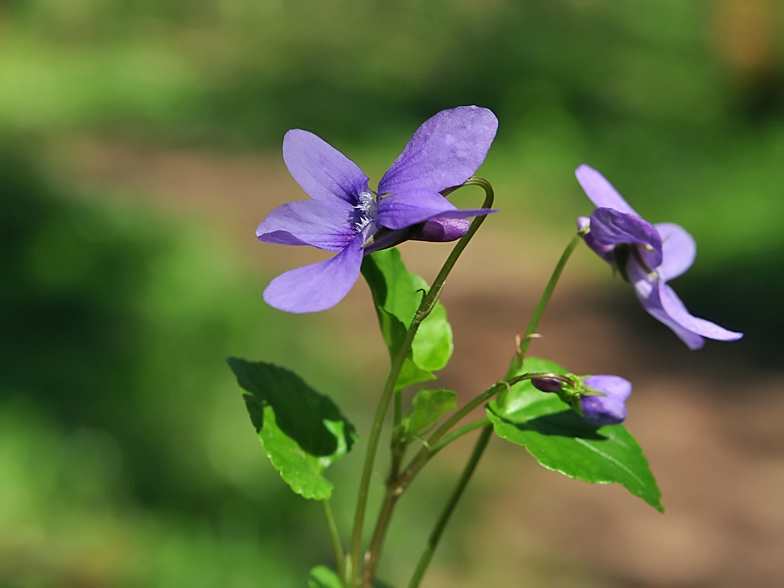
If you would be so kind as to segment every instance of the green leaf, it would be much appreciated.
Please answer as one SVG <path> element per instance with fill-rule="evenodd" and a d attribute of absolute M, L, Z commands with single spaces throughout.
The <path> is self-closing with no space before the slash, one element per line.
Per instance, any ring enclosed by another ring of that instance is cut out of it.
<path fill-rule="evenodd" d="M 410 409 L 401 424 L 405 433 L 412 436 L 418 434 L 433 424 L 444 414 L 456 408 L 457 394 L 453 391 L 441 389 L 439 390 L 421 390 L 414 396 Z"/>
<path fill-rule="evenodd" d="M 598 428 L 589 425 L 554 394 L 539 391 L 526 381 L 513 385 L 502 406 L 495 400 L 488 405 L 487 412 L 497 434 L 502 438 L 523 446 L 542 466 L 590 483 L 619 483 L 659 511 L 663 511 L 660 492 L 641 448 L 624 426 L 615 425 Z M 521 375 L 528 372 L 551 372 L 565 374 L 569 373 L 557 364 L 536 358 L 528 358 L 515 375 Z"/>
<path fill-rule="evenodd" d="M 319 565 L 311 569 L 308 581 L 309 588 L 343 588 L 343 584 L 339 576 L 332 570 L 324 566 Z"/>
<path fill-rule="evenodd" d="M 289 370 L 263 362 L 251 362 L 229 357 L 228 362 L 236 376 L 243 393 L 247 408 L 267 456 L 281 476 L 295 492 L 306 498 L 319 500 L 329 498 L 334 486 L 321 475 L 325 468 L 348 452 L 357 437 L 354 428 L 330 399 L 312 389 L 298 376 Z"/>
<path fill-rule="evenodd" d="M 421 277 L 407 271 L 396 248 L 376 252 L 363 259 L 362 272 L 371 290 L 383 338 L 389 349 L 392 359 L 396 356 L 423 296 L 429 287 Z M 414 384 L 435 379 L 434 373 L 446 366 L 453 352 L 452 332 L 443 305 L 439 302 L 420 326 L 396 383 L 396 390 Z"/>

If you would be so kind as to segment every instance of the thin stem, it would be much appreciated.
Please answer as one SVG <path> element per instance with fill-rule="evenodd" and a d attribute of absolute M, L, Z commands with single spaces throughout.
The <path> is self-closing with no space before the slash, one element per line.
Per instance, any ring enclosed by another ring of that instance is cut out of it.
<path fill-rule="evenodd" d="M 338 575 L 344 583 L 345 581 L 344 554 L 339 535 L 329 500 L 325 499 L 320 501 L 327 525 L 337 567 Z"/>
<path fill-rule="evenodd" d="M 374 531 L 369 548 L 366 553 L 366 560 L 363 572 L 363 581 L 362 586 L 371 587 L 378 564 L 383 543 L 396 504 L 401 495 L 397 490 L 388 488 Z"/>
<path fill-rule="evenodd" d="M 418 588 L 422 578 L 428 567 L 445 528 L 475 469 L 488 443 L 493 429 L 492 425 L 486 425 L 482 431 L 471 456 L 447 504 L 441 514 L 428 540 L 426 547 L 419 560 L 413 575 L 407 588 Z"/>
<path fill-rule="evenodd" d="M 519 354 L 520 360 L 524 357 L 532 337 L 545 310 L 565 266 L 572 253 L 580 241 L 584 233 L 581 231 L 572 239 L 563 252 L 545 288 L 537 306 L 533 314 L 520 344 Z"/>
<path fill-rule="evenodd" d="M 402 343 L 391 369 L 379 402 L 370 433 L 360 486 L 352 536 L 350 572 L 351 578 L 351 586 L 357 585 L 360 578 L 362 534 L 367 505 L 371 477 L 383 423 L 389 404 L 395 392 L 395 385 L 417 331 L 421 323 L 430 313 L 435 306 L 446 279 L 463 251 L 485 219 L 485 214 L 474 218 L 467 233 L 460 239 L 451 252 L 434 281 L 432 286 L 422 300 Z M 491 184 L 482 178 L 471 177 L 461 186 L 478 185 L 484 189 L 486 196 L 482 208 L 491 208 L 494 198 L 494 194 Z M 377 558 L 378 554 L 369 552 L 370 560 Z"/>
<path fill-rule="evenodd" d="M 485 417 L 460 428 L 447 435 L 439 442 L 431 448 L 429 457 L 431 458 L 445 447 L 459 438 L 469 433 L 490 423 L 489 417 Z"/>

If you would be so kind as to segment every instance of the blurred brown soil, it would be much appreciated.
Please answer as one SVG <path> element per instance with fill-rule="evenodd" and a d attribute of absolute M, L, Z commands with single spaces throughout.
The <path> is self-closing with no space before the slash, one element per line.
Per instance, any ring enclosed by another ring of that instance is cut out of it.
<path fill-rule="evenodd" d="M 662 491 L 666 512 L 660 514 L 618 486 L 600 487 L 574 481 L 536 466 L 522 448 L 495 441 L 480 467 L 473 509 L 476 518 L 466 525 L 459 561 L 435 561 L 426 587 L 501 586 L 715 587 L 784 587 L 784 373 L 755 371 L 734 353 L 743 344 L 708 343 L 705 349 L 693 353 L 634 304 L 633 296 L 586 252 L 577 251 L 539 329 L 544 338 L 534 341 L 529 352 L 557 361 L 577 373 L 617 373 L 635 382 L 627 425 L 644 448 Z M 252 236 L 256 225 L 274 206 L 305 197 L 288 174 L 279 155 L 241 155 L 147 149 L 86 140 L 70 146 L 67 159 L 61 154 L 53 159 L 63 175 L 84 191 L 123 198 L 144 198 L 169 214 L 185 215 L 224 227 L 237 252 L 269 275 L 317 259 L 312 250 L 259 245 Z M 515 333 L 521 332 L 559 252 L 557 243 L 543 250 L 535 235 L 513 233 L 501 223 L 490 222 L 461 260 L 443 296 L 455 331 L 456 351 L 452 362 L 439 381 L 469 397 L 501 377 L 512 353 Z M 410 267 L 431 277 L 446 250 L 441 246 L 409 244 L 402 251 Z M 356 287 L 344 303 L 330 312 L 338 324 L 349 318 L 373 323 L 373 314 L 357 301 L 367 293 Z M 544 261 L 530 262 L 520 263 L 516 254 L 539 248 Z M 499 473 L 500 484 L 490 485 L 488 476 Z M 504 264 L 486 262 L 503 255 Z"/>

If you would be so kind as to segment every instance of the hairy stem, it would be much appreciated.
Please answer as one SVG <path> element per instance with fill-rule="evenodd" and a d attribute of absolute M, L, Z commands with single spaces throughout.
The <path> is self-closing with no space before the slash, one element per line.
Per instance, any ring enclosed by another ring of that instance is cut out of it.
<path fill-rule="evenodd" d="M 463 251 L 485 219 L 484 215 L 475 217 L 468 231 L 457 243 L 448 257 L 416 312 L 392 366 L 379 402 L 371 430 L 361 479 L 352 535 L 351 554 L 351 587 L 359 584 L 361 570 L 362 535 L 372 472 L 384 419 L 390 402 L 395 392 L 395 385 L 417 331 L 421 323 L 430 313 L 438 300 L 446 279 Z M 472 177 L 461 186 L 478 185 L 484 189 L 486 196 L 482 208 L 491 208 L 494 198 L 494 193 L 490 183 L 481 178 Z M 368 552 L 368 561 L 375 561 L 379 558 L 380 542 L 376 550 Z M 363 581 L 363 586 L 371 585 Z M 380 532 L 383 538 L 384 528 Z"/>

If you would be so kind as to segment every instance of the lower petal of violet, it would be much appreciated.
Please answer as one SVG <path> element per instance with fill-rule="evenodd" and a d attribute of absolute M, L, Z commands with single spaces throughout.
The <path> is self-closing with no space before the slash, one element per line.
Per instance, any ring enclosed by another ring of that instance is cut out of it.
<path fill-rule="evenodd" d="M 742 337 L 742 333 L 738 333 L 727 330 L 709 321 L 692 316 L 672 289 L 664 281 L 650 277 L 637 263 L 630 261 L 628 268 L 630 280 L 634 285 L 635 292 L 643 308 L 652 316 L 670 328 L 691 350 L 700 349 L 704 344 L 703 337 L 719 340 L 736 340 Z"/>
<path fill-rule="evenodd" d="M 358 278 L 363 256 L 362 237 L 358 234 L 341 253 L 331 259 L 309 265 L 289 271 L 272 280 L 264 292 L 264 300 L 271 306 L 280 310 L 296 313 L 318 312 L 332 307 L 342 300 L 350 290 Z"/>

